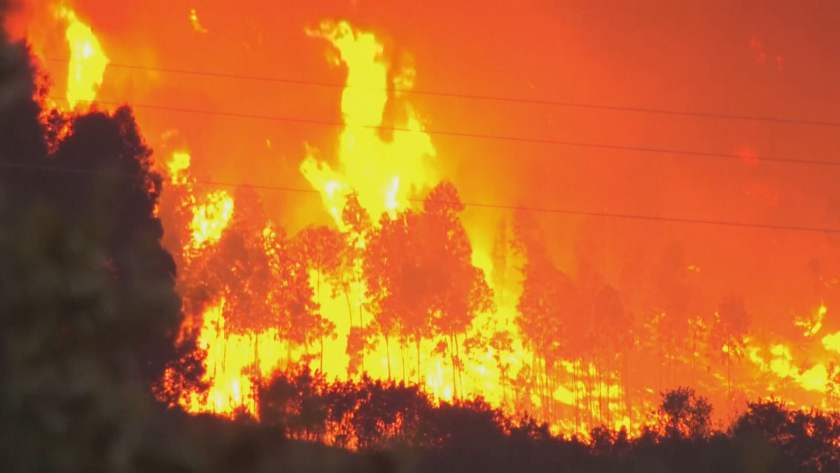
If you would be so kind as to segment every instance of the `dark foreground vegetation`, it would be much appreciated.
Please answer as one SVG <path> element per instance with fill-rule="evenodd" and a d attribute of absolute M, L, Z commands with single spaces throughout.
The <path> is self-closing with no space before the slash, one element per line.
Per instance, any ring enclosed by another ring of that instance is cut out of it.
<path fill-rule="evenodd" d="M 179 331 L 184 316 L 175 286 L 175 262 L 160 243 L 164 230 L 155 214 L 163 179 L 151 170 L 151 152 L 144 144 L 129 107 L 110 114 L 95 112 L 69 117 L 45 113 L 41 105 L 47 85 L 38 77 L 26 44 L 10 44 L 4 36 L 0 50 L 0 472 L 147 472 L 151 473 L 316 472 L 756 472 L 840 471 L 840 417 L 823 413 L 790 411 L 776 402 L 754 403 L 728 430 L 716 430 L 711 423 L 711 405 L 688 388 L 666 393 L 651 425 L 637 438 L 596 428 L 589 441 L 554 437 L 547 427 L 527 418 L 510 418 L 479 400 L 434 406 L 418 388 L 371 381 L 331 383 L 303 368 L 260 383 L 260 424 L 243 412 L 233 420 L 185 414 L 168 402 L 185 392 L 202 390 L 202 353 L 196 349 L 195 335 Z"/>

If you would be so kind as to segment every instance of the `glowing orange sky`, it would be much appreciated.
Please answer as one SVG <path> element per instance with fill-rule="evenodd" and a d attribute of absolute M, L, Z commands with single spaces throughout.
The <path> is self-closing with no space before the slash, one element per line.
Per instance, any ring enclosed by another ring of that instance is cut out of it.
<path fill-rule="evenodd" d="M 325 18 L 345 17 L 360 27 L 374 30 L 414 55 L 418 90 L 747 115 L 796 117 L 839 122 L 840 35 L 835 31 L 840 3 L 809 4 L 713 1 L 657 2 L 522 1 L 500 2 L 422 2 L 318 1 L 290 4 L 262 1 L 151 0 L 131 1 L 78 0 L 71 5 L 96 32 L 113 64 L 224 73 L 342 84 L 345 72 L 324 62 L 327 45 L 306 36 L 303 29 Z M 430 130 L 730 153 L 753 149 L 759 161 L 679 156 L 432 135 L 442 175 L 452 178 L 465 201 L 783 225 L 840 228 L 839 167 L 763 163 L 766 156 L 838 162 L 838 128 L 683 117 L 414 95 L 410 98 Z M 596 259 L 612 282 L 621 285 L 635 269 L 651 266 L 669 241 L 682 242 L 692 264 L 699 265 L 704 307 L 709 311 L 724 293 L 742 293 L 753 316 L 771 325 L 819 300 L 809 262 L 818 258 L 825 278 L 840 277 L 840 239 L 817 234 L 553 215 L 543 216 L 560 266 L 574 272 L 574 243 L 583 238 L 601 253 Z M 335 127 L 140 109 L 135 110 L 146 138 L 155 147 L 189 145 L 197 173 L 220 181 L 309 188 L 298 169 L 306 141 L 321 149 L 332 149 L 339 131 Z M 341 89 L 111 68 L 106 73 L 100 100 L 257 115 L 338 121 Z M 317 195 L 276 192 L 265 195 L 274 216 L 294 229 L 330 219 Z M 501 211 L 469 208 L 465 217 L 475 245 L 488 246 Z M 59 33 L 31 32 L 55 36 L 43 53 L 50 58 L 68 57 Z M 197 31 L 189 19 L 193 8 L 205 32 Z M 164 141 L 163 134 L 176 129 L 178 137 Z M 828 306 L 837 297 L 823 289 Z M 829 312 L 828 327 L 840 326 Z M 65 79 L 55 73 L 57 89 Z"/>

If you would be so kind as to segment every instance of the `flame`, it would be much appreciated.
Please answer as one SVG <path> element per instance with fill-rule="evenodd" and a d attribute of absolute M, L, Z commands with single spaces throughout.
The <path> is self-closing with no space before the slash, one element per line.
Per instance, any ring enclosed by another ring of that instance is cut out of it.
<path fill-rule="evenodd" d="M 75 109 L 81 103 L 90 104 L 95 98 L 97 92 L 103 81 L 104 72 L 109 61 L 96 37 L 89 26 L 81 22 L 77 17 L 74 11 L 65 6 L 60 6 L 56 13 L 57 17 L 67 22 L 65 37 L 70 47 L 70 57 L 67 84 L 67 99 L 70 109 Z"/>
<path fill-rule="evenodd" d="M 191 234 L 192 238 L 191 243 L 191 248 L 199 248 L 217 242 L 221 237 L 223 231 L 232 217 L 233 211 L 233 199 L 227 192 L 220 190 L 206 195 L 203 199 L 203 203 L 197 204 L 190 226 Z"/>
<path fill-rule="evenodd" d="M 379 215 L 386 213 L 393 215 L 395 211 L 406 206 L 412 191 L 434 183 L 426 162 L 437 155 L 430 138 L 410 104 L 403 103 L 405 119 L 398 123 L 389 123 L 385 115 L 387 105 L 399 97 L 399 91 L 413 87 L 414 71 L 408 56 L 402 58 L 402 66 L 390 81 L 389 74 L 394 66 L 385 54 L 384 47 L 374 34 L 357 30 L 345 21 L 337 22 L 323 22 L 317 30 L 307 31 L 310 36 L 327 39 L 339 53 L 341 62 L 347 66 L 346 84 L 342 95 L 341 108 L 344 125 L 339 141 L 337 153 L 339 162 L 338 169 L 334 169 L 325 162 L 318 159 L 316 150 L 309 148 L 300 170 L 313 187 L 320 192 L 328 210 L 341 226 L 340 215 L 349 192 L 356 192 L 360 203 L 377 221 Z M 383 131 L 393 132 L 389 138 L 383 138 Z"/>
<path fill-rule="evenodd" d="M 826 304 L 821 304 L 815 315 L 813 317 L 806 319 L 799 318 L 794 322 L 796 326 L 805 330 L 804 335 L 806 337 L 811 337 L 817 334 L 821 330 L 827 309 Z"/>
<path fill-rule="evenodd" d="M 188 171 L 190 166 L 191 158 L 190 153 L 183 151 L 176 151 L 172 156 L 168 163 L 166 164 L 168 173 L 170 177 L 171 183 L 177 186 L 183 186 L 187 184 L 188 178 Z"/>
<path fill-rule="evenodd" d="M 212 412 L 220 414 L 231 414 L 238 408 L 243 407 L 249 412 L 256 416 L 257 408 L 255 392 L 252 377 L 269 377 L 285 354 L 281 344 L 277 342 L 278 335 L 277 330 L 269 330 L 258 334 L 238 335 L 225 333 L 225 323 L 222 311 L 225 300 L 221 299 L 205 310 L 202 315 L 203 321 L 199 338 L 200 348 L 206 351 L 207 379 L 212 382 L 207 397 L 202 399 L 193 393 L 184 403 L 184 407 L 191 412 Z"/>

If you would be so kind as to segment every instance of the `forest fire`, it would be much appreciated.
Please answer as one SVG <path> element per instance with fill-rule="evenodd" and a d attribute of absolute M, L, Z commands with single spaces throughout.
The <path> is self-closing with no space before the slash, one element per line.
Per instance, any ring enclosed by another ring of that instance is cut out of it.
<path fill-rule="evenodd" d="M 198 327 L 210 388 L 205 398 L 194 393 L 182 402 L 188 411 L 232 415 L 240 409 L 259 417 L 258 387 L 275 373 L 303 363 L 335 380 L 355 380 L 363 376 L 418 385 L 438 403 L 481 397 L 510 413 L 528 412 L 551 424 L 555 432 L 586 435 L 599 424 L 636 434 L 647 419 L 659 391 L 689 383 L 724 407 L 719 416 L 730 415 L 744 399 L 773 396 L 799 407 L 840 408 L 840 335 L 828 304 L 811 307 L 812 314 L 770 330 L 748 312 L 742 298 L 727 297 L 706 306 L 694 304 L 699 270 L 675 247 L 666 249 L 644 295 L 636 297 L 583 256 L 574 271 L 561 270 L 535 212 L 507 209 L 492 254 L 474 245 L 461 217 L 466 206 L 442 169 L 439 153 L 409 97 L 416 75 L 411 55 L 386 47 L 380 33 L 362 30 L 345 21 L 325 21 L 304 34 L 329 46 L 333 65 L 347 67 L 339 104 L 342 120 L 335 149 L 324 152 L 310 145 L 297 169 L 319 197 L 333 222 L 322 226 L 310 225 L 291 235 L 267 209 L 264 196 L 244 184 L 226 190 L 196 179 L 191 167 L 203 157 L 180 150 L 163 159 L 168 182 L 163 195 L 172 217 L 164 217 L 166 231 L 177 235 L 178 284 L 190 324 Z M 64 6 L 58 16 L 66 25 L 69 60 L 66 98 L 71 111 L 95 100 L 110 60 L 92 30 Z M 214 27 L 200 23 L 195 9 L 188 16 L 193 31 L 209 36 Z M 761 166 L 754 152 L 748 159 L 751 168 Z M 503 277 L 516 266 L 519 277 Z"/>

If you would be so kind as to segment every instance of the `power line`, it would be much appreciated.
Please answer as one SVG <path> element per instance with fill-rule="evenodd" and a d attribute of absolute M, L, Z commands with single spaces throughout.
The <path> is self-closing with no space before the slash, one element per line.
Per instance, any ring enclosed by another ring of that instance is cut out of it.
<path fill-rule="evenodd" d="M 840 122 L 826 121 L 785 117 L 759 116 L 673 110 L 667 109 L 622 106 L 536 99 L 530 99 L 446 92 L 394 88 L 389 90 L 405 94 L 514 103 L 588 109 L 617 111 L 703 118 L 764 122 L 829 127 L 840 127 Z M 272 77 L 243 75 L 235 74 L 151 67 L 109 63 L 107 67 L 130 70 L 160 72 L 164 73 L 243 80 L 335 88 L 346 88 L 343 84 Z M 48 58 L 48 62 L 69 63 L 69 60 Z M 372 90 L 381 91 L 386 89 L 355 87 L 364 90 Z"/>
<path fill-rule="evenodd" d="M 422 132 L 431 135 L 538 144 L 547 144 L 574 147 L 623 151 L 630 151 L 700 157 L 731 159 L 745 159 L 740 155 L 728 153 L 720 153 L 675 149 L 631 146 L 600 143 L 580 142 L 511 136 L 496 135 L 438 130 L 423 130 Z M 341 122 L 289 117 L 250 114 L 142 104 L 133 104 L 101 101 L 79 101 L 84 102 L 118 107 L 124 105 L 139 109 L 218 116 L 233 118 L 299 123 L 323 126 L 371 129 L 388 131 L 416 133 L 420 131 L 402 127 L 347 124 Z M 759 157 L 759 161 L 799 165 L 840 166 L 840 162 L 772 157 Z M 68 101 L 64 98 L 48 97 L 52 100 Z"/>
<path fill-rule="evenodd" d="M 683 218 L 679 217 L 666 217 L 608 212 L 598 212 L 552 208 L 473 202 L 460 202 L 467 207 L 493 209 L 508 211 L 521 211 L 578 216 L 586 216 L 610 218 L 690 224 L 722 226 L 782 231 L 797 231 L 813 233 L 821 233 L 840 234 L 840 228 L 827 228 L 796 226 L 778 225 L 744 222 Z M 201 180 L 193 180 L 195 184 L 209 186 L 239 188 L 320 195 L 319 191 L 312 189 L 305 189 L 289 187 L 262 185 L 257 185 Z M 30 165 L 9 163 L 0 163 L 0 165 L 15 169 L 83 175 L 104 175 L 105 173 L 93 170 L 78 170 L 45 166 Z M 430 202 L 445 204 L 452 202 L 446 201 L 428 201 L 424 199 L 415 198 L 406 200 L 417 203 Z"/>

